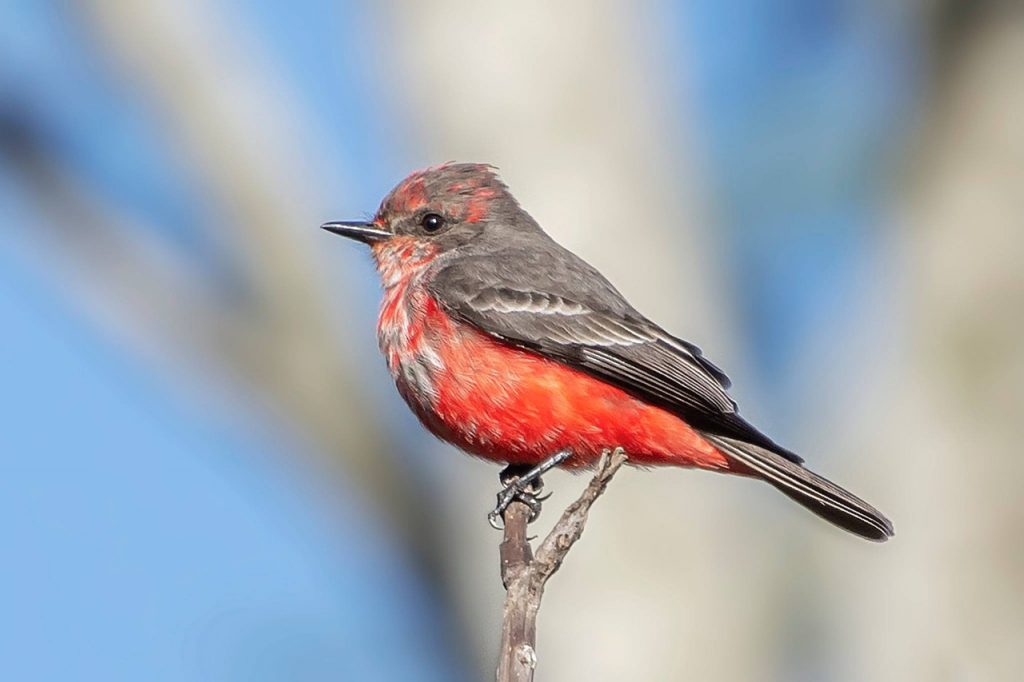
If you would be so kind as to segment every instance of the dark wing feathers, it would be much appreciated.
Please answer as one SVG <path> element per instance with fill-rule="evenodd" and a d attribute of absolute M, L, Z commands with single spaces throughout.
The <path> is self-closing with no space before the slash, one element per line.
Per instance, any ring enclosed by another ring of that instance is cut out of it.
<path fill-rule="evenodd" d="M 603 379 L 636 396 L 681 416 L 695 428 L 757 445 L 799 464 L 800 458 L 771 441 L 736 413 L 736 406 L 726 392 L 730 382 L 723 372 L 703 356 L 696 346 L 672 336 L 636 312 L 600 274 L 565 251 L 560 263 L 579 277 L 552 277 L 543 258 L 519 261 L 523 268 L 505 273 L 506 260 L 462 258 L 437 271 L 428 285 L 435 298 L 454 316 L 507 343 L 532 350 Z"/>

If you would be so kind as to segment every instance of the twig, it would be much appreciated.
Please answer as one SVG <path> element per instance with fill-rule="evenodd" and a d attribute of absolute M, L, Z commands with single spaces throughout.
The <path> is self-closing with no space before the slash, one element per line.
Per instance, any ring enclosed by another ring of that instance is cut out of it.
<path fill-rule="evenodd" d="M 534 558 L 527 533 L 530 510 L 526 504 L 516 501 L 509 505 L 503 516 L 504 524 L 504 537 L 499 549 L 502 581 L 506 588 L 499 661 L 497 671 L 497 682 L 530 682 L 537 662 L 536 651 L 536 620 L 546 583 L 559 568 L 568 552 L 583 532 L 591 506 L 604 491 L 611 479 L 627 459 L 625 452 L 618 448 L 602 456 L 597 472 L 579 498 L 568 507 L 540 545 Z"/>

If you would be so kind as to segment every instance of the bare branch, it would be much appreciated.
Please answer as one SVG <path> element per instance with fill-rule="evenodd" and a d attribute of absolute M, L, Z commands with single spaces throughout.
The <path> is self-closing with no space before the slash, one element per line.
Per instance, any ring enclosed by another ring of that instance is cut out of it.
<path fill-rule="evenodd" d="M 606 488 L 611 479 L 627 459 L 627 455 L 620 447 L 602 457 L 598 470 L 580 497 L 565 510 L 559 520 L 539 547 L 532 565 L 533 580 L 539 581 L 539 589 L 557 571 L 569 550 L 580 537 L 586 524 L 590 508 Z"/>
<path fill-rule="evenodd" d="M 536 651 L 536 618 L 547 581 L 560 567 L 570 549 L 581 536 L 591 507 L 605 490 L 612 477 L 627 460 L 627 455 L 620 447 L 610 453 L 605 453 L 594 476 L 580 497 L 568 507 L 540 545 L 534 558 L 527 534 L 527 526 L 531 511 L 526 504 L 515 500 L 504 513 L 504 537 L 499 549 L 502 580 L 506 588 L 506 595 L 497 676 L 498 682 L 530 682 L 537 662 Z"/>

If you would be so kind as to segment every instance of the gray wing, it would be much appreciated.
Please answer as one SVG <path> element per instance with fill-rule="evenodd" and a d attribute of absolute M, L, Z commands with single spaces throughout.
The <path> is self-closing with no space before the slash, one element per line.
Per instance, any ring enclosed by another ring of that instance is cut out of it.
<path fill-rule="evenodd" d="M 640 399 L 675 413 L 696 429 L 758 445 L 799 463 L 800 458 L 774 443 L 738 415 L 734 401 L 726 393 L 730 381 L 722 371 L 704 357 L 698 347 L 669 334 L 634 310 L 598 272 L 560 246 L 558 251 L 541 253 L 512 251 L 494 256 L 460 258 L 440 269 L 427 284 L 433 296 L 451 314 L 503 342 L 523 348 L 578 369 L 617 386 Z"/>

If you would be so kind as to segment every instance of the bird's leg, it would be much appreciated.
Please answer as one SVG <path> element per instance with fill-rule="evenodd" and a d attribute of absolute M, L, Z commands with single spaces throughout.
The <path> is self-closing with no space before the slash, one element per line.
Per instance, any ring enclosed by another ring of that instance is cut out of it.
<path fill-rule="evenodd" d="M 571 450 L 565 449 L 554 454 L 530 469 L 527 465 L 509 464 L 499 474 L 499 479 L 503 487 L 497 496 L 497 505 L 488 515 L 488 520 L 491 526 L 499 530 L 503 527 L 499 522 L 508 506 L 515 500 L 525 503 L 531 510 L 530 523 L 539 515 L 542 501 L 547 498 L 538 495 L 543 488 L 542 475 L 562 463 L 572 455 Z"/>

